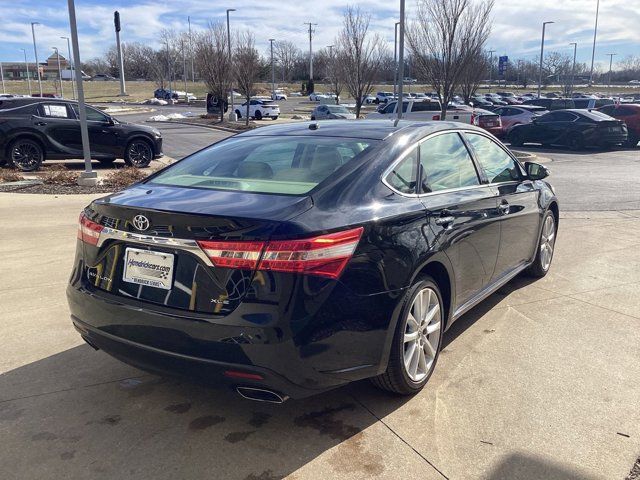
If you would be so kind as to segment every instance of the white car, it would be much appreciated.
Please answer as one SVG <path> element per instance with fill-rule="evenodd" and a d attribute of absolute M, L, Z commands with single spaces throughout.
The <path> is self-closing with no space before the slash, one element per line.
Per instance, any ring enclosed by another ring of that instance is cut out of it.
<path fill-rule="evenodd" d="M 273 100 L 282 100 L 286 101 L 287 100 L 287 96 L 285 92 L 281 90 L 276 90 L 274 91 L 276 92 L 272 93 L 271 98 Z"/>
<path fill-rule="evenodd" d="M 335 101 L 335 95 L 330 93 L 327 93 L 323 94 L 318 92 L 314 92 L 309 95 L 309 100 L 314 102 L 318 101 L 318 102 L 323 100 L 334 99 Z"/>
<path fill-rule="evenodd" d="M 403 119 L 425 121 L 440 120 L 441 114 L 441 105 L 439 101 L 435 100 L 429 100 L 425 101 L 419 100 L 405 100 L 403 103 Z M 447 110 L 447 120 L 470 124 L 473 122 L 474 117 L 480 114 L 491 114 L 491 112 L 462 106 L 450 106 Z M 378 111 L 368 114 L 366 119 L 392 119 L 396 117 L 397 100 L 393 100 L 384 105 L 380 105 Z"/>
<path fill-rule="evenodd" d="M 319 105 L 314 108 L 311 114 L 311 120 L 339 119 L 354 119 L 356 118 L 355 114 L 342 105 Z"/>
<path fill-rule="evenodd" d="M 280 114 L 279 106 L 270 100 L 258 99 L 251 99 L 249 102 L 249 118 L 253 118 L 256 120 L 260 120 L 264 118 L 269 118 L 276 120 Z M 238 119 L 243 118 L 247 110 L 247 102 L 245 102 L 241 105 L 236 107 L 235 113 L 236 113 Z"/>
<path fill-rule="evenodd" d="M 377 92 L 376 95 L 376 103 L 381 103 L 386 104 L 389 100 L 393 100 L 395 98 L 392 92 Z"/>
<path fill-rule="evenodd" d="M 365 95 L 362 100 L 362 104 L 371 104 L 376 103 L 376 97 L 372 95 Z"/>

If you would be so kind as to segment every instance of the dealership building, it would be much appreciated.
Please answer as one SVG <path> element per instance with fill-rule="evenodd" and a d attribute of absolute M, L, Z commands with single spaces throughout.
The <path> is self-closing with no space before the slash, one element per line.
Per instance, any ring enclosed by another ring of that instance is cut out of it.
<path fill-rule="evenodd" d="M 33 79 L 37 77 L 36 68 L 36 64 L 32 62 L 2 62 L 4 80 L 15 80 L 26 79 L 28 69 L 28 76 Z M 53 80 L 58 79 L 58 56 L 54 53 L 44 61 L 38 65 L 42 79 L 46 79 Z M 59 55 L 61 71 L 70 69 L 70 63 L 63 55 Z"/>

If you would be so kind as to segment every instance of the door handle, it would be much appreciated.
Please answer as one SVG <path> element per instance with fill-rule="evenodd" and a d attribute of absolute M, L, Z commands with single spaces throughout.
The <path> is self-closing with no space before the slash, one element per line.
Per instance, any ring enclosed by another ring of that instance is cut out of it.
<path fill-rule="evenodd" d="M 45 126 L 48 124 L 45 122 L 35 122 L 35 125 L 38 126 Z"/>
<path fill-rule="evenodd" d="M 510 209 L 510 205 L 505 201 L 498 206 L 498 208 L 499 212 L 503 215 L 505 215 L 509 213 Z"/>
<path fill-rule="evenodd" d="M 450 211 L 445 209 L 446 210 L 442 210 L 440 216 L 435 219 L 435 224 L 441 226 L 447 227 L 452 223 L 455 221 L 455 217 L 453 215 L 452 216 Z"/>

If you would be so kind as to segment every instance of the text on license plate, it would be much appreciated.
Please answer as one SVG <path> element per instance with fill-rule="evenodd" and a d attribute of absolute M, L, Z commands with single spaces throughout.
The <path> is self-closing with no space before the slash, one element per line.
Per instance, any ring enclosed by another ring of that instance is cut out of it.
<path fill-rule="evenodd" d="M 124 262 L 123 281 L 127 282 L 169 290 L 172 288 L 172 284 L 174 263 L 174 255 L 169 253 L 157 252 L 133 248 L 126 248 L 125 253 Z"/>

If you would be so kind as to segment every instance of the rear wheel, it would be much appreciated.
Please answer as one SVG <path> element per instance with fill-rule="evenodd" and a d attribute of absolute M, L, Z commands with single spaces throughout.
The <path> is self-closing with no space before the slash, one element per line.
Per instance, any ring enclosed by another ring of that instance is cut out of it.
<path fill-rule="evenodd" d="M 9 163 L 12 164 L 21 171 L 33 171 L 39 169 L 39 168 L 44 160 L 44 153 L 42 148 L 38 142 L 27 138 L 13 140 L 9 148 Z"/>
<path fill-rule="evenodd" d="M 410 395 L 419 392 L 428 381 L 435 367 L 441 346 L 444 323 L 444 308 L 440 291 L 436 283 L 430 277 L 426 276 L 416 281 L 405 297 L 401 315 L 396 327 L 387 368 L 384 373 L 371 379 L 377 387 L 402 395 Z"/>
<path fill-rule="evenodd" d="M 554 251 L 557 229 L 555 216 L 552 211 L 547 211 L 543 219 L 543 223 L 535 259 L 530 267 L 525 272 L 530 276 L 540 278 L 545 276 L 549 270 L 552 260 Z"/>
<path fill-rule="evenodd" d="M 239 110 L 235 110 L 236 115 L 237 119 L 238 119 L 242 118 L 241 114 Z"/>
<path fill-rule="evenodd" d="M 135 139 L 128 144 L 125 150 L 125 154 L 124 159 L 127 164 L 137 168 L 144 168 L 149 166 L 153 158 L 153 150 L 148 141 L 141 139 Z"/>
<path fill-rule="evenodd" d="M 626 143 L 626 146 L 632 148 L 636 147 L 640 141 L 640 136 L 638 135 L 629 135 L 628 139 Z"/>
<path fill-rule="evenodd" d="M 260 110 L 257 110 L 254 116 L 257 121 L 262 120 L 262 114 Z"/>

